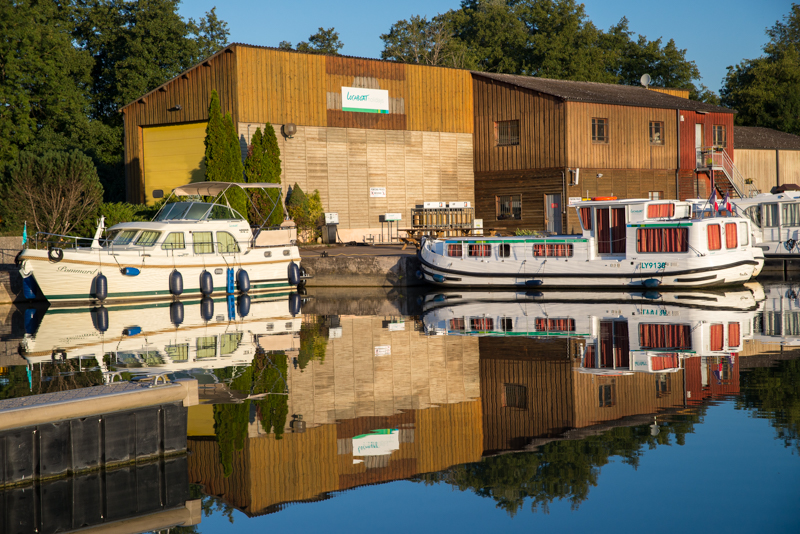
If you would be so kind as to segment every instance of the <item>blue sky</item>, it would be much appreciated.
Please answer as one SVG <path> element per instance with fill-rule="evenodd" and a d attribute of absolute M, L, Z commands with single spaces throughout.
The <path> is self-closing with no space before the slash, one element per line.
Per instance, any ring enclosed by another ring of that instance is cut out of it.
<path fill-rule="evenodd" d="M 728 67 L 746 59 L 759 57 L 767 40 L 765 30 L 790 11 L 791 0 L 672 0 L 668 2 L 649 0 L 584 0 L 588 17 L 600 28 L 607 29 L 625 16 L 629 19 L 631 30 L 652 40 L 661 36 L 665 42 L 672 38 L 680 48 L 687 48 L 687 58 L 696 62 L 702 75 L 701 83 L 718 92 Z M 410 0 L 402 2 L 369 2 L 362 0 L 339 2 L 316 0 L 269 1 L 231 0 L 223 3 L 212 0 L 184 0 L 179 12 L 185 17 L 199 18 L 216 4 L 218 16 L 229 23 L 230 41 L 265 46 L 276 46 L 284 40 L 296 43 L 306 39 L 320 27 L 335 27 L 344 45 L 342 53 L 355 56 L 379 58 L 383 47 L 380 35 L 387 32 L 393 23 L 416 14 L 430 16 L 459 7 L 460 0 Z"/>

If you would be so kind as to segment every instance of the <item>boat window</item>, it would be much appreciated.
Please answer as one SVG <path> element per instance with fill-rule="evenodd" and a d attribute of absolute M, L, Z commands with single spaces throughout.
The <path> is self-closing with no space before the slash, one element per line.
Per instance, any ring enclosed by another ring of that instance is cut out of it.
<path fill-rule="evenodd" d="M 573 257 L 573 244 L 535 244 L 533 247 L 533 255 L 536 257 Z"/>
<path fill-rule="evenodd" d="M 509 317 L 504 317 L 500 319 L 502 331 L 506 332 L 510 332 L 513 331 L 513 325 L 514 321 L 513 318 Z"/>
<path fill-rule="evenodd" d="M 791 226 L 795 227 L 800 226 L 800 204 L 785 203 L 781 205 L 781 222 L 783 226 Z"/>
<path fill-rule="evenodd" d="M 184 218 L 183 216 L 193 203 L 189 202 L 178 202 L 169 204 L 163 208 L 156 219 L 157 221 L 166 220 L 179 220 Z"/>
<path fill-rule="evenodd" d="M 479 317 L 470 318 L 470 329 L 474 331 L 489 331 L 493 330 L 493 318 Z"/>
<path fill-rule="evenodd" d="M 498 247 L 498 253 L 499 257 L 504 258 L 510 257 L 510 244 L 500 244 Z"/>
<path fill-rule="evenodd" d="M 186 212 L 182 218 L 186 220 L 202 220 L 208 211 L 212 204 L 204 203 L 193 203 Z"/>
<path fill-rule="evenodd" d="M 708 250 L 721 250 L 721 234 L 720 225 L 716 224 L 712 224 L 707 226 L 708 246 Z"/>
<path fill-rule="evenodd" d="M 184 362 L 188 361 L 189 345 L 187 344 L 180 344 L 178 345 L 169 345 L 165 346 L 165 352 L 170 359 L 172 363 L 179 362 Z"/>
<path fill-rule="evenodd" d="M 757 206 L 751 206 L 745 209 L 743 213 L 745 217 L 746 217 L 752 221 L 756 227 L 761 228 L 761 213 L 760 206 L 756 205 Z"/>
<path fill-rule="evenodd" d="M 740 324 L 737 322 L 728 323 L 728 347 L 738 347 L 740 344 Z"/>
<path fill-rule="evenodd" d="M 741 241 L 741 245 L 746 246 L 749 244 L 749 231 L 747 223 L 743 222 L 738 223 L 740 227 Z"/>
<path fill-rule="evenodd" d="M 776 227 L 779 225 L 778 216 L 778 204 L 764 204 L 764 227 Z"/>
<path fill-rule="evenodd" d="M 637 252 L 643 253 L 652 252 L 688 252 L 688 228 L 641 228 L 637 230 Z"/>
<path fill-rule="evenodd" d="M 158 239 L 162 232 L 156 231 L 150 231 L 144 230 L 137 239 L 135 243 L 136 245 L 146 247 L 153 246 Z"/>
<path fill-rule="evenodd" d="M 133 240 L 136 234 L 140 231 L 136 229 L 130 230 L 121 230 L 114 238 L 113 244 L 118 246 L 122 246 L 130 244 Z"/>
<path fill-rule="evenodd" d="M 675 212 L 675 208 L 674 204 L 670 203 L 663 204 L 652 204 L 648 205 L 647 216 L 649 218 L 661 218 L 670 217 L 674 216 Z"/>
<path fill-rule="evenodd" d="M 220 352 L 221 356 L 225 356 L 233 353 L 239 346 L 241 342 L 243 335 L 240 331 L 239 333 L 222 334 L 220 341 Z"/>
<path fill-rule="evenodd" d="M 579 209 L 579 215 L 581 223 L 583 229 L 589 231 L 592 229 L 591 212 L 591 208 L 585 207 Z"/>
<path fill-rule="evenodd" d="M 624 254 L 626 251 L 626 226 L 625 208 L 597 208 L 596 211 L 598 241 L 597 239 L 598 253 L 619 253 Z"/>
<path fill-rule="evenodd" d="M 193 248 L 195 254 L 209 254 L 214 252 L 212 236 L 212 232 L 193 232 Z"/>
<path fill-rule="evenodd" d="M 709 350 L 714 351 L 719 351 L 723 350 L 724 342 L 724 328 L 723 324 L 711 324 L 710 327 L 710 343 Z"/>
<path fill-rule="evenodd" d="M 226 206 L 218 205 L 214 205 L 209 214 L 208 217 L 209 220 L 239 220 L 244 218 L 234 210 Z"/>
<path fill-rule="evenodd" d="M 472 244 L 472 243 L 468 245 L 468 256 L 473 257 L 489 257 L 491 254 L 491 245 L 487 244 Z"/>
<path fill-rule="evenodd" d="M 455 331 L 464 331 L 465 329 L 465 323 L 463 318 L 452 318 L 454 319 L 450 319 L 450 330 Z"/>
<path fill-rule="evenodd" d="M 568 318 L 560 318 L 556 319 L 546 318 L 535 318 L 535 327 L 536 331 L 549 332 L 575 332 L 575 324 L 574 319 Z"/>
<path fill-rule="evenodd" d="M 462 257 L 463 253 L 463 248 L 461 243 L 448 243 L 447 246 L 447 255 L 453 257 Z"/>
<path fill-rule="evenodd" d="M 677 349 L 688 350 L 692 348 L 690 324 L 655 324 L 643 323 L 639 325 L 639 340 L 641 348 L 646 349 Z"/>
<path fill-rule="evenodd" d="M 725 223 L 726 248 L 729 249 L 737 248 L 738 244 L 737 227 L 737 223 Z"/>
<path fill-rule="evenodd" d="M 216 336 L 205 336 L 203 337 L 198 337 L 196 341 L 196 359 L 212 358 L 216 356 Z"/>
<path fill-rule="evenodd" d="M 219 253 L 236 253 L 240 252 L 240 248 L 233 235 L 227 232 L 217 232 L 218 248 Z"/>
<path fill-rule="evenodd" d="M 177 249 L 185 249 L 184 232 L 173 232 L 168 234 L 164 241 L 162 245 L 162 249 L 168 250 Z"/>

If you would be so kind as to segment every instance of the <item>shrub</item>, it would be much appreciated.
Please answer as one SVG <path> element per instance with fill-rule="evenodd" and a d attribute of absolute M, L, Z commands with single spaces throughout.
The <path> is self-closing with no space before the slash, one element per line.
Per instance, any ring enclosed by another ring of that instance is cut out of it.
<path fill-rule="evenodd" d="M 323 208 L 318 190 L 315 190 L 313 194 L 308 195 L 303 192 L 299 185 L 295 184 L 291 191 L 287 204 L 287 210 L 297 226 L 299 231 L 304 233 L 307 239 L 310 240 L 316 237 L 318 224 L 319 221 L 323 215 Z"/>

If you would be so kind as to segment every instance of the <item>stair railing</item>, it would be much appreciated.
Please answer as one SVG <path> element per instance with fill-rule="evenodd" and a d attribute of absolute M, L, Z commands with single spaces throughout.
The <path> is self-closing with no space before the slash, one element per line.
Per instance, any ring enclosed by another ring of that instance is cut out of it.
<path fill-rule="evenodd" d="M 743 177 L 723 147 L 704 147 L 701 151 L 701 159 L 704 165 L 700 170 L 722 171 L 740 198 L 754 197 L 759 193 L 758 189 L 751 183 Z"/>

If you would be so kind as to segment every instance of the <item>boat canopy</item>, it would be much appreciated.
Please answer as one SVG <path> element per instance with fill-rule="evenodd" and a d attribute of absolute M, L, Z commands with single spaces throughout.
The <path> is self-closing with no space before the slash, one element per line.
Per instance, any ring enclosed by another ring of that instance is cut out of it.
<path fill-rule="evenodd" d="M 201 202 L 185 202 L 184 201 L 167 204 L 158 212 L 153 221 L 162 221 L 181 220 L 188 221 L 211 220 L 240 220 L 245 219 L 241 215 L 230 207 L 217 204 Z"/>
<path fill-rule="evenodd" d="M 282 184 L 272 183 L 248 183 L 226 182 L 215 182 L 197 182 L 178 187 L 173 190 L 173 194 L 177 196 L 191 196 L 196 195 L 211 196 L 215 196 L 223 192 L 232 187 L 239 187 L 243 189 L 259 188 L 264 189 L 276 188 L 280 189 Z"/>

